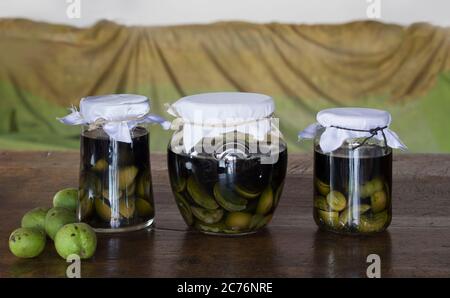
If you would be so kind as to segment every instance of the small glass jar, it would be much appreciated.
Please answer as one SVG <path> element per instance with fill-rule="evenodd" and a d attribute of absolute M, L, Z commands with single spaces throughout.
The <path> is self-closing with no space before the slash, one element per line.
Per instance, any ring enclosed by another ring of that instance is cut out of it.
<path fill-rule="evenodd" d="M 314 219 L 317 225 L 324 230 L 345 234 L 370 234 L 384 231 L 390 224 L 392 217 L 392 150 L 390 146 L 398 148 L 404 147 L 393 132 L 388 129 L 390 122 L 390 114 L 381 110 L 350 108 L 322 110 L 317 117 L 319 124 L 315 126 L 314 139 Z"/>
<path fill-rule="evenodd" d="M 231 92 L 193 95 L 181 99 L 169 109 L 169 113 L 178 117 L 172 125 L 176 128 L 168 147 L 168 167 L 172 190 L 180 212 L 187 225 L 206 234 L 225 235 L 242 235 L 255 232 L 266 226 L 271 220 L 280 199 L 286 174 L 287 162 L 287 146 L 278 130 L 273 124 L 273 101 L 270 97 L 259 94 Z M 261 120 L 259 133 L 254 130 L 258 125 Z M 192 117 L 195 113 L 198 117 Z M 174 124 L 178 120 L 178 125 Z"/>
<path fill-rule="evenodd" d="M 137 230 L 151 225 L 154 217 L 154 208 L 149 151 L 149 134 L 146 125 L 138 125 L 131 130 L 132 139 L 131 143 L 119 142 L 111 139 L 101 127 L 92 130 L 87 126 L 82 126 L 81 141 L 78 219 L 87 223 L 98 231 L 110 232 L 111 230 L 118 231 Z"/>
<path fill-rule="evenodd" d="M 80 112 L 76 111 L 64 118 L 73 122 L 73 117 L 78 117 L 82 125 L 80 151 L 79 202 L 77 210 L 78 221 L 86 222 L 98 232 L 119 232 L 136 230 L 151 226 L 154 218 L 154 206 L 151 176 L 148 123 L 155 122 L 153 116 L 149 114 L 149 101 L 145 96 L 122 94 L 91 97 L 85 97 L 80 103 Z"/>

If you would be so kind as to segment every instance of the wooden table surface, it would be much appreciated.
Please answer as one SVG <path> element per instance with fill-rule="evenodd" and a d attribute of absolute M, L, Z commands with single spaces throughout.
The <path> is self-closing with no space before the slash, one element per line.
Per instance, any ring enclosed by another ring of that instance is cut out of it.
<path fill-rule="evenodd" d="M 320 231 L 315 226 L 312 216 L 312 155 L 291 155 L 285 189 L 273 220 L 267 229 L 254 235 L 230 238 L 204 235 L 187 229 L 176 207 L 169 187 L 165 155 L 154 154 L 152 158 L 152 171 L 157 213 L 153 230 L 136 232 L 120 235 L 100 235 L 96 255 L 91 259 L 81 263 L 81 273 L 83 277 L 324 277 L 365 277 L 367 268 L 366 257 L 370 254 L 378 254 L 381 258 L 382 277 L 450 277 L 450 155 L 398 155 L 394 157 L 393 221 L 387 232 L 371 237 L 344 237 Z M 27 210 L 39 206 L 50 206 L 53 194 L 61 188 L 76 186 L 79 164 L 78 152 L 0 152 L 0 277 L 41 277 L 48 276 L 63 277 L 68 264 L 57 255 L 52 242 L 48 241 L 47 247 L 43 254 L 34 259 L 18 259 L 8 251 L 8 237 L 12 230 L 19 227 L 21 217 Z"/>

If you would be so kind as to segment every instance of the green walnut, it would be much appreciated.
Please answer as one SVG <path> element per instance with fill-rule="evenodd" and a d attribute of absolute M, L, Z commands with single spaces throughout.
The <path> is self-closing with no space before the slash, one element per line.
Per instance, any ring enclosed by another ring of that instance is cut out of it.
<path fill-rule="evenodd" d="M 274 202 L 273 204 L 275 207 L 278 206 L 279 200 L 280 200 L 284 185 L 284 183 L 282 183 L 277 189 L 275 192 L 274 198 Z"/>
<path fill-rule="evenodd" d="M 318 192 L 323 196 L 327 196 L 330 191 L 330 186 L 327 184 L 321 181 L 320 179 L 316 178 L 315 181 L 315 185 Z"/>
<path fill-rule="evenodd" d="M 361 216 L 359 226 L 358 228 L 360 232 L 364 233 L 368 233 L 379 232 L 385 229 L 389 220 L 389 216 L 387 212 L 388 211 L 382 211 L 382 212 L 374 214 L 373 216 Z"/>
<path fill-rule="evenodd" d="M 46 242 L 46 238 L 45 234 L 42 230 L 35 228 L 19 228 L 12 232 L 9 238 L 9 248 L 12 253 L 16 256 L 20 258 L 32 258 L 38 256 L 44 250 Z"/>
<path fill-rule="evenodd" d="M 130 166 L 122 168 L 119 171 L 119 189 L 124 190 L 132 184 L 138 172 L 138 168 L 134 166 Z"/>
<path fill-rule="evenodd" d="M 373 193 L 371 197 L 371 204 L 373 212 L 376 213 L 383 211 L 386 208 L 387 204 L 387 196 L 385 192 L 383 191 L 378 191 L 374 193 Z"/>
<path fill-rule="evenodd" d="M 258 197 L 261 193 L 257 191 L 253 191 L 249 190 L 242 186 L 236 185 L 235 189 L 236 193 L 243 197 L 247 199 L 253 199 Z"/>
<path fill-rule="evenodd" d="M 187 201 L 185 199 L 182 195 L 178 193 L 174 193 L 176 198 L 176 202 L 179 208 L 181 214 L 186 223 L 190 226 L 191 225 L 194 223 L 194 220 L 191 208 Z"/>
<path fill-rule="evenodd" d="M 384 186 L 383 186 L 384 184 L 382 179 L 380 178 L 376 178 L 371 181 L 373 189 L 374 192 L 381 191 L 382 191 Z"/>
<path fill-rule="evenodd" d="M 211 210 L 199 207 L 191 206 L 192 213 L 196 218 L 205 223 L 210 224 L 216 223 L 220 221 L 222 219 L 223 213 L 223 209 L 221 209 Z"/>
<path fill-rule="evenodd" d="M 72 211 L 64 208 L 58 207 L 54 207 L 48 211 L 45 220 L 45 230 L 49 237 L 53 240 L 58 230 L 66 224 L 77 222 L 75 213 Z"/>
<path fill-rule="evenodd" d="M 258 214 L 256 214 L 252 216 L 252 217 L 249 228 L 253 230 L 253 229 L 256 230 L 261 228 L 265 226 L 270 222 L 272 218 L 272 214 L 265 216 Z"/>
<path fill-rule="evenodd" d="M 210 210 L 217 209 L 219 206 L 211 195 L 207 192 L 197 183 L 193 177 L 194 176 L 192 176 L 188 178 L 187 183 L 187 190 L 189 194 L 195 202 L 196 203 L 202 207 Z"/>
<path fill-rule="evenodd" d="M 21 223 L 21 227 L 24 228 L 36 228 L 45 231 L 45 221 L 46 215 L 49 209 L 48 208 L 44 208 L 38 207 L 27 212 L 22 218 Z"/>
<path fill-rule="evenodd" d="M 74 254 L 78 255 L 82 259 L 86 259 L 90 258 L 94 255 L 97 245 L 97 238 L 95 233 L 93 229 L 88 225 L 84 223 L 73 223 L 64 225 L 57 233 L 55 237 L 55 247 L 58 253 L 62 258 L 66 259 L 69 255 Z"/>
<path fill-rule="evenodd" d="M 257 206 L 256 213 L 261 214 L 263 215 L 268 213 L 272 208 L 273 204 L 273 193 L 271 188 L 269 187 L 262 193 Z"/>
<path fill-rule="evenodd" d="M 360 190 L 360 194 L 361 198 L 365 198 L 370 197 L 370 196 L 373 192 L 373 184 L 369 181 L 362 185 L 361 184 Z"/>
<path fill-rule="evenodd" d="M 74 211 L 76 211 L 78 202 L 78 190 L 74 188 L 67 188 L 59 191 L 54 195 L 53 200 L 53 206 L 55 207 L 59 207 L 68 209 Z"/>
<path fill-rule="evenodd" d="M 376 178 L 372 180 L 365 183 L 361 188 L 361 192 L 360 194 L 362 198 L 364 198 L 372 196 L 375 192 L 384 190 L 383 189 L 383 182 L 380 178 Z"/>
<path fill-rule="evenodd" d="M 212 224 L 208 224 L 200 221 L 196 221 L 195 223 L 195 227 L 199 230 L 209 233 L 223 233 L 232 232 L 232 231 L 228 229 L 226 225 L 222 222 L 220 222 Z"/>
<path fill-rule="evenodd" d="M 339 218 L 339 224 L 342 228 L 343 227 L 347 225 L 350 225 L 353 220 L 358 219 L 359 219 L 361 215 L 367 212 L 371 209 L 371 206 L 366 204 L 359 204 L 361 205 L 356 205 L 352 206 L 352 208 L 348 207 L 343 211 L 340 213 Z M 354 213 L 358 214 L 356 218 L 353 218 Z"/>
<path fill-rule="evenodd" d="M 321 196 L 315 196 L 314 201 L 314 207 L 321 210 L 326 211 L 330 211 L 330 208 L 325 197 Z"/>
<path fill-rule="evenodd" d="M 95 208 L 97 214 L 103 221 L 107 222 L 111 222 L 112 211 L 109 200 L 105 199 L 95 198 L 94 202 Z M 127 199 L 119 199 L 119 212 L 120 216 L 126 219 L 129 219 L 133 217 L 136 208 L 134 199 L 131 198 Z"/>
<path fill-rule="evenodd" d="M 142 217 L 147 217 L 152 215 L 153 213 L 153 208 L 151 204 L 148 201 L 141 198 L 137 198 L 135 204 L 138 215 Z"/>
<path fill-rule="evenodd" d="M 97 172 L 101 172 L 105 171 L 108 167 L 109 166 L 108 162 L 104 159 L 100 159 L 96 161 L 96 162 L 92 168 L 93 170 Z"/>
<path fill-rule="evenodd" d="M 339 220 L 339 213 L 337 212 L 331 211 L 317 210 L 320 220 L 328 226 L 330 227 L 337 228 L 338 228 Z"/>
<path fill-rule="evenodd" d="M 326 199 L 328 204 L 331 208 L 332 210 L 337 211 L 341 211 L 344 209 L 345 209 L 347 203 L 346 200 L 345 196 L 340 192 L 338 191 L 332 191 L 327 195 Z"/>
<path fill-rule="evenodd" d="M 185 189 L 186 185 L 186 180 L 184 177 L 180 176 L 176 176 L 171 179 L 172 184 L 172 187 L 175 192 L 181 192 Z"/>
<path fill-rule="evenodd" d="M 213 189 L 214 196 L 218 204 L 223 208 L 228 211 L 232 212 L 237 211 L 241 211 L 245 209 L 247 205 L 247 200 L 240 197 L 235 193 L 231 190 L 227 188 L 220 185 L 220 183 L 216 183 Z M 189 183 L 188 185 L 188 191 L 189 189 Z"/>
<path fill-rule="evenodd" d="M 80 220 L 83 221 L 84 221 L 92 215 L 94 208 L 93 199 L 89 198 L 88 196 L 84 195 L 85 196 L 81 196 L 80 199 L 79 206 L 77 211 L 80 216 Z"/>
<path fill-rule="evenodd" d="M 252 218 L 252 214 L 243 212 L 230 212 L 227 217 L 225 222 L 226 226 L 227 226 L 233 230 L 244 230 L 249 228 Z"/>

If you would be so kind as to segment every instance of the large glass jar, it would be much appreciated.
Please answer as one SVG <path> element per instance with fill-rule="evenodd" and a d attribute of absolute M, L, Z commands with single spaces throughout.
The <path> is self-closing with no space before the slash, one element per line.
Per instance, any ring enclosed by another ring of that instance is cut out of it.
<path fill-rule="evenodd" d="M 287 163 L 287 147 L 272 117 L 274 110 L 273 100 L 268 96 L 259 94 L 230 92 L 231 93 L 214 93 L 194 95 L 183 98 L 170 107 L 169 112 L 178 117 L 173 124 L 175 130 L 168 148 L 168 167 L 172 190 L 180 212 L 187 225 L 207 234 L 230 235 L 239 235 L 253 233 L 267 225 L 271 220 L 280 199 L 285 179 Z"/>
<path fill-rule="evenodd" d="M 137 230 L 148 227 L 152 224 L 154 216 L 154 206 L 151 176 L 148 122 L 162 122 L 159 117 L 149 114 L 149 101 L 145 96 L 123 94 L 91 97 L 86 97 L 80 101 L 80 112 L 74 110 L 72 114 L 64 118 L 63 122 L 69 124 L 82 124 L 80 152 L 79 201 L 77 212 L 78 219 L 89 224 L 98 232 L 117 232 Z"/>
<path fill-rule="evenodd" d="M 329 231 L 346 234 L 369 234 L 384 231 L 390 224 L 392 217 L 392 148 L 404 148 L 404 146 L 395 134 L 388 129 L 391 119 L 390 114 L 381 110 L 354 108 L 342 108 L 321 111 L 317 117 L 319 124 L 315 125 L 313 134 L 314 140 L 314 220 L 319 227 Z"/>

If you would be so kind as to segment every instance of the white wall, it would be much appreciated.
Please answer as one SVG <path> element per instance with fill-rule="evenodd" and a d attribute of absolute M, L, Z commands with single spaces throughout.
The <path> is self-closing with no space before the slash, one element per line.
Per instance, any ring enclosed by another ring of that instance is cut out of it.
<path fill-rule="evenodd" d="M 367 7 L 376 1 L 380 2 L 381 21 L 405 24 L 424 21 L 439 25 L 450 26 L 450 0 L 0 0 L 0 17 L 20 17 L 44 21 L 82 26 L 90 25 L 101 19 L 107 19 L 130 25 L 159 25 L 193 23 L 205 23 L 224 20 L 241 20 L 255 22 L 326 23 L 346 22 L 354 20 L 367 19 Z M 81 19 L 72 19 L 67 16 L 67 7 L 74 1 L 81 1 Z"/>

